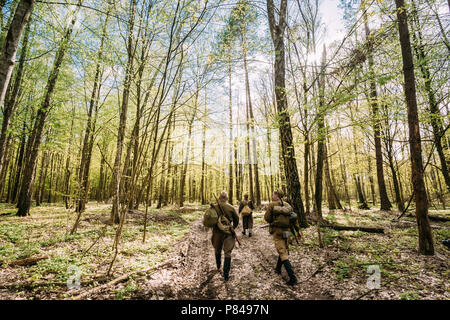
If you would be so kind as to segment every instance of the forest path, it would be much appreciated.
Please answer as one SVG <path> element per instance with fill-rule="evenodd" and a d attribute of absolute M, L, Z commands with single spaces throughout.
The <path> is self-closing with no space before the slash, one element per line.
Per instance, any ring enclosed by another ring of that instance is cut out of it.
<path fill-rule="evenodd" d="M 267 230 L 256 225 L 252 238 L 242 235 L 242 230 L 240 225 L 236 231 L 242 245 L 236 244 L 232 254 L 230 277 L 229 281 L 225 282 L 221 273 L 217 272 L 213 248 L 211 244 L 211 231 L 203 227 L 201 218 L 191 224 L 191 231 L 173 252 L 172 258 L 175 262 L 165 269 L 160 269 L 144 280 L 139 280 L 139 290 L 133 298 L 146 299 L 329 299 L 333 297 L 317 283 L 314 274 L 317 269 L 317 264 L 312 262 L 309 258 L 301 254 L 301 247 L 291 247 L 291 258 L 295 270 L 299 279 L 299 284 L 293 288 L 284 284 L 288 277 L 283 267 L 281 276 L 274 273 L 274 269 L 277 259 L 277 255 L 272 239 Z"/>
<path fill-rule="evenodd" d="M 367 211 L 342 211 L 328 212 L 324 218 L 342 225 L 361 225 L 383 227 L 386 233 L 372 233 L 357 231 L 338 231 L 326 228 L 321 230 L 324 247 L 319 247 L 316 227 L 303 228 L 303 239 L 300 245 L 290 245 L 290 259 L 300 283 L 293 287 L 285 285 L 287 274 L 283 267 L 281 276 L 274 273 L 277 256 L 272 239 L 264 225 L 263 211 L 254 212 L 254 237 L 242 236 L 241 224 L 236 230 L 242 246 L 237 245 L 232 253 L 231 278 L 225 283 L 222 275 L 216 270 L 214 252 L 211 242 L 211 231 L 202 226 L 202 217 L 205 207 L 194 206 L 156 211 L 149 214 L 148 235 L 146 243 L 142 244 L 143 219 L 144 213 L 136 211 L 129 214 L 118 259 L 112 277 L 104 277 L 112 256 L 111 248 L 114 238 L 114 228 L 104 235 L 100 231 L 106 229 L 102 218 L 109 217 L 110 208 L 106 205 L 91 207 L 81 224 L 79 233 L 74 239 L 66 236 L 69 213 L 60 207 L 44 207 L 34 209 L 34 215 L 25 219 L 4 215 L 0 221 L 0 257 L 13 261 L 29 251 L 28 257 L 49 256 L 35 264 L 17 266 L 2 264 L 0 270 L 0 299 L 212 299 L 360 299 L 450 299 L 450 251 L 441 241 L 449 238 L 450 222 L 436 221 L 431 224 L 437 253 L 433 256 L 418 255 L 417 247 L 417 225 L 413 216 L 397 221 L 398 212 L 384 212 L 374 209 Z M 67 289 L 68 267 L 74 264 L 83 270 L 80 289 L 72 290 Z M 379 268 L 381 287 L 375 290 L 369 290 L 370 266 Z M 433 211 L 435 216 L 448 217 L 449 211 Z"/>
<path fill-rule="evenodd" d="M 341 232 L 325 229 L 321 232 L 325 245 L 322 249 L 317 244 L 317 232 L 314 226 L 303 230 L 304 239 L 299 245 L 290 245 L 290 260 L 299 281 L 297 285 L 292 287 L 284 284 L 288 277 L 283 267 L 281 276 L 274 273 L 277 255 L 272 238 L 267 229 L 263 227 L 263 211 L 253 212 L 255 223 L 253 237 L 243 236 L 241 221 L 236 231 L 242 246 L 236 245 L 232 253 L 230 279 L 226 282 L 216 268 L 214 252 L 211 242 L 211 231 L 203 227 L 201 217 L 190 223 L 190 231 L 180 240 L 173 244 L 164 263 L 158 268 L 141 276 L 133 277 L 131 281 L 121 283 L 90 298 L 97 299 L 115 299 L 118 291 L 127 291 L 126 299 L 171 299 L 192 300 L 205 299 L 232 300 L 293 299 L 297 300 L 332 299 L 448 299 L 448 265 L 449 250 L 440 246 L 436 255 L 431 257 L 418 255 L 416 247 L 417 241 L 416 227 L 405 227 L 392 222 L 392 213 L 376 211 L 362 213 L 358 211 L 328 214 L 342 224 L 362 223 L 383 226 L 387 232 L 382 234 L 350 231 Z M 369 265 L 377 265 L 381 271 L 381 289 L 374 290 L 367 287 Z M 435 235 L 448 234 L 443 222 Z"/>

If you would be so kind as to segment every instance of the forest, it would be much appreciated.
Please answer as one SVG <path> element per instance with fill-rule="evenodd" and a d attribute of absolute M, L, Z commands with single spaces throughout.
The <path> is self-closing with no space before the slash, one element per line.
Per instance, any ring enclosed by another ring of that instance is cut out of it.
<path fill-rule="evenodd" d="M 0 300 L 21 299 L 177 299 L 289 299 L 300 300 L 331 299 L 448 300 L 450 296 L 450 129 L 450 0 L 1 0 L 0 9 Z M 216 271 L 210 230 L 202 224 L 203 214 L 224 190 L 236 210 L 246 194 L 253 203 L 253 237 L 243 234 L 242 220 L 237 227 L 229 282 Z M 293 287 L 285 284 L 286 273 L 274 274 L 277 253 L 264 216 L 275 190 L 282 190 L 297 216 L 300 240 L 286 245 L 299 283 Z"/>

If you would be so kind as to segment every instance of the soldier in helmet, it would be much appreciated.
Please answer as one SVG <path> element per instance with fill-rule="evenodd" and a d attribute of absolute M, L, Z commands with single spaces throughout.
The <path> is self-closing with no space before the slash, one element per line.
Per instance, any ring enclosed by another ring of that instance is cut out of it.
<path fill-rule="evenodd" d="M 239 218 L 234 208 L 227 202 L 228 196 L 226 191 L 222 191 L 218 199 L 219 203 L 213 205 L 219 216 L 221 216 L 223 211 L 225 219 L 219 219 L 219 223 L 213 227 L 212 237 L 211 241 L 215 251 L 217 269 L 220 270 L 221 264 L 221 253 L 224 252 L 223 276 L 226 282 L 229 278 L 229 274 L 231 265 L 231 254 L 235 244 L 235 239 L 229 230 L 230 225 L 231 227 L 236 228 L 239 222 Z M 225 226 L 228 222 L 229 226 Z"/>
<path fill-rule="evenodd" d="M 272 200 L 267 207 L 264 219 L 270 224 L 269 231 L 273 236 L 275 247 L 278 253 L 278 259 L 275 271 L 277 274 L 281 274 L 281 269 L 283 264 L 289 276 L 289 280 L 286 284 L 293 285 L 297 283 L 297 279 L 290 263 L 288 249 L 288 239 L 290 235 L 290 226 L 289 213 L 293 212 L 290 204 L 282 200 L 283 196 L 283 193 L 280 189 L 273 192 Z"/>
<path fill-rule="evenodd" d="M 248 194 L 245 194 L 243 199 L 240 203 L 238 212 L 242 215 L 242 219 L 243 229 L 242 234 L 245 235 L 246 233 L 247 228 L 248 230 L 248 236 L 252 238 L 253 220 L 253 211 L 255 208 L 252 201 L 248 199 Z"/>

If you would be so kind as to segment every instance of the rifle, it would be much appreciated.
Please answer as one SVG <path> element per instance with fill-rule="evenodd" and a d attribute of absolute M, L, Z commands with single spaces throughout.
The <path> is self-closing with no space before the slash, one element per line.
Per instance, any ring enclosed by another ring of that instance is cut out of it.
<path fill-rule="evenodd" d="M 296 229 L 293 225 L 290 225 L 290 229 L 298 245 L 300 245 L 299 240 L 301 237 L 299 230 L 297 234 Z"/>
<path fill-rule="evenodd" d="M 232 222 L 230 222 L 230 230 L 232 235 L 236 240 L 238 243 L 240 247 L 241 245 L 241 244 L 238 238 L 232 225 Z M 220 204 L 218 199 L 214 193 L 213 195 L 215 198 L 218 206 L 220 210 L 222 215 L 225 216 L 224 212 Z"/>

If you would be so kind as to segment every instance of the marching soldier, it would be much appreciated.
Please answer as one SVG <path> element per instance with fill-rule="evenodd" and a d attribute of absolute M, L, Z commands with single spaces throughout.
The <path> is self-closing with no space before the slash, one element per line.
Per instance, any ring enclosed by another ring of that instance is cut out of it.
<path fill-rule="evenodd" d="M 232 224 L 233 229 L 237 227 L 239 222 L 239 218 L 234 208 L 227 202 L 228 196 L 226 191 L 222 191 L 219 196 L 218 203 L 213 205 L 219 216 L 222 216 L 222 211 L 226 222 L 224 223 L 219 223 L 213 227 L 212 239 L 211 239 L 215 252 L 217 269 L 220 270 L 221 262 L 221 254 L 223 249 L 224 254 L 223 275 L 226 282 L 229 278 L 229 274 L 231 265 L 231 253 L 235 244 L 235 239 L 233 235 L 230 231 L 230 227 Z M 230 225 L 224 227 L 227 223 Z"/>
<path fill-rule="evenodd" d="M 253 202 L 248 200 L 248 194 L 244 194 L 244 200 L 240 201 L 239 212 L 242 217 L 243 230 L 242 233 L 244 236 L 246 233 L 247 228 L 250 236 L 248 237 L 252 237 L 253 219 L 253 211 L 255 208 L 253 204 Z"/>
<path fill-rule="evenodd" d="M 288 285 L 293 285 L 297 283 L 297 279 L 290 263 L 288 249 L 288 239 L 290 235 L 290 224 L 289 215 L 293 212 L 290 204 L 282 200 L 283 195 L 282 191 L 277 190 L 273 192 L 272 202 L 269 203 L 264 218 L 270 224 L 269 231 L 273 236 L 274 244 L 279 256 L 275 270 L 276 274 L 281 274 L 282 265 L 284 265 L 289 277 Z"/>

